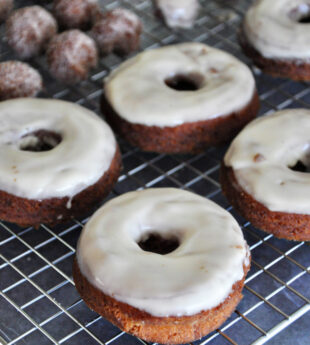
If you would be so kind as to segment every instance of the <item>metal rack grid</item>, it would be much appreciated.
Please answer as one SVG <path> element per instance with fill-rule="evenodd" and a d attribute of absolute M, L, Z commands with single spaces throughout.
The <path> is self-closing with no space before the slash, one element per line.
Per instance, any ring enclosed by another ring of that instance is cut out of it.
<path fill-rule="evenodd" d="M 219 165 L 226 148 L 210 148 L 200 155 L 171 155 L 144 153 L 119 140 L 123 155 L 124 170 L 109 198 L 128 191 L 150 187 L 176 187 L 188 189 L 211 199 L 232 212 L 242 227 L 252 253 L 252 267 L 246 280 L 243 299 L 234 313 L 220 328 L 198 341 L 193 345 L 250 344 L 310 344 L 310 244 L 279 240 L 258 230 L 235 213 L 221 193 L 218 180 Z M 95 344 L 130 345 L 147 343 L 124 333 L 87 308 L 76 292 L 71 274 L 71 267 L 77 241 L 86 218 L 52 228 L 42 225 L 39 229 L 27 228 L 23 229 L 4 222 L 0 222 L 0 344 L 63 344 L 86 345 Z M 202 9 L 196 25 L 192 30 L 175 32 L 165 27 L 154 15 L 151 0 L 105 0 L 103 7 L 109 9 L 121 6 L 135 11 L 143 20 L 142 50 L 172 43 L 187 41 L 199 41 L 225 50 L 250 63 L 241 52 L 235 36 L 242 17 L 251 1 L 245 0 L 202 0 Z M 30 63 L 41 71 L 45 81 L 45 90 L 41 96 L 64 99 L 84 105 L 99 114 L 99 102 L 103 77 L 122 61 L 119 57 L 112 55 L 101 60 L 99 66 L 86 81 L 72 87 L 66 87 L 49 76 L 43 56 Z M 279 109 L 293 107 L 310 107 L 310 89 L 307 84 L 272 78 L 254 69 L 256 79 L 262 103 L 260 115 Z M 0 45 L 0 61 L 16 58 L 2 38 Z M 17 1 L 17 5 L 29 5 L 34 1 Z M 0 32 L 3 36 L 3 25 Z"/>

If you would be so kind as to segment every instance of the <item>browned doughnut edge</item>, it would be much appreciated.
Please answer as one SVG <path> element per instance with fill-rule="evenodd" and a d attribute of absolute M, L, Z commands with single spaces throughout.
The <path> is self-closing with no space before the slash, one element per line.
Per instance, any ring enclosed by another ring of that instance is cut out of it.
<path fill-rule="evenodd" d="M 198 153 L 203 151 L 206 147 L 219 145 L 229 141 L 249 122 L 256 116 L 259 108 L 259 99 L 256 89 L 251 100 L 242 110 L 230 114 L 209 120 L 187 123 L 173 127 L 167 127 L 149 126 L 131 123 L 125 120 L 117 114 L 109 103 L 104 94 L 101 100 L 101 110 L 107 121 L 116 132 L 134 146 L 138 146 L 141 150 L 162 153 Z"/>
<path fill-rule="evenodd" d="M 69 197 L 59 198 L 53 198 L 40 200 L 28 199 L 16 196 L 8 193 L 4 191 L 0 191 L 0 219 L 18 224 L 23 227 L 32 226 L 38 227 L 42 223 L 53 225 L 64 222 L 74 217 L 82 216 L 97 206 L 110 192 L 117 180 L 121 169 L 121 154 L 117 145 L 116 152 L 109 168 L 97 182 L 79 193 L 72 199 L 72 206 L 68 209 L 66 206 L 69 200 Z M 59 215 L 63 215 L 61 219 L 57 219 Z"/>
<path fill-rule="evenodd" d="M 242 27 L 239 32 L 239 42 L 244 52 L 254 63 L 258 67 L 264 72 L 269 74 L 275 77 L 288 78 L 297 81 L 310 81 L 310 63 L 305 62 L 301 59 L 288 60 L 284 59 L 277 59 L 267 58 L 261 55 L 250 43 L 247 39 Z"/>
<path fill-rule="evenodd" d="M 242 297 L 242 291 L 245 277 L 250 267 L 244 266 L 244 277 L 239 281 L 233 285 L 231 294 L 218 306 L 214 308 L 191 316 L 171 317 L 156 317 L 129 305 L 118 301 L 112 297 L 108 296 L 88 282 L 81 272 L 75 258 L 73 265 L 73 276 L 78 292 L 89 307 L 96 312 L 124 331 L 147 341 L 165 344 L 181 344 L 193 341 L 199 339 L 219 327 L 231 314 L 235 309 Z"/>
<path fill-rule="evenodd" d="M 278 212 L 271 211 L 264 206 L 264 205 L 257 201 L 250 195 L 239 185 L 232 168 L 226 166 L 222 162 L 220 177 L 221 186 L 224 194 L 233 206 L 243 217 L 249 221 L 256 227 L 274 235 L 279 238 L 284 238 L 289 240 L 302 241 L 310 241 L 310 216 L 301 214 Z"/>

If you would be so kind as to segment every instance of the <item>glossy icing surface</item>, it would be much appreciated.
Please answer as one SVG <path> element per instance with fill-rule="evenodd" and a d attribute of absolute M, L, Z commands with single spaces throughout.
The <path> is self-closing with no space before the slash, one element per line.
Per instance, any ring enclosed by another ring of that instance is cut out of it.
<path fill-rule="evenodd" d="M 248 11 L 245 16 L 243 28 L 246 36 L 250 43 L 264 56 L 268 58 L 291 59 L 306 59 L 310 58 L 310 23 L 300 23 L 299 20 L 310 15 L 310 5 L 304 0 L 257 0 L 254 4 Z"/>
<path fill-rule="evenodd" d="M 106 294 L 132 306 L 156 316 L 173 316 L 191 315 L 215 307 L 226 299 L 232 290 L 232 285 L 244 277 L 243 265 L 249 265 L 249 252 L 241 231 L 236 221 L 228 212 L 209 200 L 189 192 L 172 188 L 159 188 L 127 193 L 108 202 L 94 214 L 83 230 L 78 244 L 77 257 L 79 268 L 88 281 Z M 165 238 L 172 236 L 179 238 L 180 246 L 166 256 L 142 250 L 137 243 L 146 235 L 154 232 Z"/>
<path fill-rule="evenodd" d="M 294 167 L 299 160 L 306 166 L 310 166 L 310 111 L 305 109 L 290 109 L 277 112 L 271 115 L 260 118 L 247 125 L 234 140 L 224 158 L 225 165 L 233 168 L 238 183 L 245 191 L 270 210 L 274 211 L 304 214 L 310 214 L 310 174 L 292 170 L 288 167 Z"/>
<path fill-rule="evenodd" d="M 0 190 L 22 197 L 30 199 L 42 199 L 56 197 L 72 197 L 85 188 L 97 182 L 109 167 L 116 151 L 116 142 L 110 127 L 94 113 L 83 107 L 72 103 L 56 100 L 21 98 L 0 103 Z M 39 140 L 32 134 L 41 130 L 57 133 L 62 138 L 61 142 L 49 151 L 36 152 L 21 150 L 28 145 L 35 144 Z"/>
<path fill-rule="evenodd" d="M 190 28 L 193 26 L 194 22 L 199 10 L 200 6 L 198 0 L 155 0 L 156 5 L 160 11 L 167 25 L 172 28 L 178 27 L 183 28 Z"/>
<path fill-rule="evenodd" d="M 251 101 L 255 88 L 255 81 L 248 67 L 231 55 L 223 51 L 198 43 L 185 43 L 163 47 L 143 52 L 123 63 L 106 78 L 104 88 L 107 99 L 119 116 L 131 123 L 163 127 L 167 126 L 172 127 L 185 123 L 211 119 L 216 117 L 228 115 L 243 108 Z M 165 80 L 179 75 L 186 76 L 199 84 L 199 89 L 194 91 L 178 91 L 167 86 Z"/>

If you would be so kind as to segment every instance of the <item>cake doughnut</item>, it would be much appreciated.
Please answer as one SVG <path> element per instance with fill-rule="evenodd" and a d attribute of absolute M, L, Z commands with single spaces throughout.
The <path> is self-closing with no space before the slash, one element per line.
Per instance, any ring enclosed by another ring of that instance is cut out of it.
<path fill-rule="evenodd" d="M 57 100 L 21 98 L 0 102 L 0 121 L 1 125 L 0 140 L 0 219 L 16 223 L 21 226 L 38 226 L 42 223 L 53 225 L 66 221 L 76 216 L 81 216 L 90 211 L 110 192 L 119 175 L 121 162 L 120 153 L 113 134 L 109 126 L 95 114 L 87 109 L 73 103 Z"/>
<path fill-rule="evenodd" d="M 242 233 L 235 219 L 226 211 L 211 201 L 187 191 L 170 188 L 159 188 L 127 193 L 109 201 L 93 215 L 84 228 L 78 243 L 76 258 L 74 262 L 73 275 L 77 290 L 89 307 L 123 330 L 147 341 L 166 344 L 177 344 L 191 342 L 204 336 L 221 325 L 231 314 L 242 297 L 242 289 L 245 277 L 250 265 L 250 254 Z"/>
<path fill-rule="evenodd" d="M 99 7 L 98 0 L 54 0 L 53 5 L 53 12 L 59 24 L 62 28 L 69 29 L 73 28 L 86 29 L 90 27 L 99 11 Z"/>
<path fill-rule="evenodd" d="M 310 241 L 310 175 L 305 172 L 310 163 L 309 152 L 310 111 L 305 109 L 291 109 L 277 112 L 271 115 L 257 119 L 244 128 L 232 143 L 224 158 L 221 173 L 221 182 L 223 192 L 237 211 L 255 226 L 280 238 L 299 241 Z"/>
<path fill-rule="evenodd" d="M 103 13 L 97 17 L 97 19 L 91 31 L 91 35 L 96 42 L 102 55 L 106 55 L 113 52 L 120 55 L 126 55 L 138 49 L 140 44 L 140 36 L 142 29 L 142 25 L 140 20 L 135 13 L 123 8 L 119 8 Z"/>
<path fill-rule="evenodd" d="M 50 13 L 40 6 L 31 6 L 17 9 L 11 14 L 6 23 L 6 34 L 9 45 L 18 55 L 21 59 L 29 59 L 38 55 L 45 49 L 49 41 L 57 32 L 57 25 L 56 21 Z"/>
<path fill-rule="evenodd" d="M 87 78 L 90 70 L 96 66 L 98 62 L 98 55 L 96 45 L 93 39 L 79 30 L 75 29 L 73 30 L 69 30 L 55 36 L 48 45 L 46 56 L 50 74 L 59 80 L 67 84 L 73 84 L 78 82 Z"/>
<path fill-rule="evenodd" d="M 13 0 L 1 0 L 0 3 L 0 23 L 2 23 L 7 17 L 12 10 L 13 8 L 14 3 Z"/>
<path fill-rule="evenodd" d="M 193 25 L 198 13 L 200 6 L 198 0 L 154 0 L 154 4 L 159 16 L 163 18 L 167 26 L 174 28 L 179 28 L 190 29 Z"/>
<path fill-rule="evenodd" d="M 17 61 L 7 61 L 0 63 L 0 101 L 1 101 L 13 98 L 24 97 L 33 97 L 37 95 L 42 89 L 43 85 L 41 76 L 38 71 L 33 68 L 29 65 L 25 63 Z"/>
<path fill-rule="evenodd" d="M 300 81 L 310 81 L 310 47 L 309 43 L 310 39 L 309 21 L 310 13 L 310 5 L 303 0 L 258 0 L 250 7 L 245 16 L 240 35 L 240 43 L 245 53 L 252 59 L 255 64 L 265 72 L 277 77 L 289 78 Z"/>
<path fill-rule="evenodd" d="M 143 52 L 123 63 L 105 79 L 101 110 L 113 128 L 131 144 L 147 151 L 174 153 L 196 153 L 204 150 L 206 146 L 217 145 L 228 141 L 236 135 L 238 131 L 256 115 L 259 105 L 254 79 L 248 67 L 231 55 L 225 52 L 200 43 L 185 43 L 163 47 Z"/>

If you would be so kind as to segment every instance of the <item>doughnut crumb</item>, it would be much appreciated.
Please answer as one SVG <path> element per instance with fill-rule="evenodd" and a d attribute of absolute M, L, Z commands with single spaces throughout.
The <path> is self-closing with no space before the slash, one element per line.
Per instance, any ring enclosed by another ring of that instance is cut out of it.
<path fill-rule="evenodd" d="M 41 76 L 38 71 L 33 68 L 29 65 L 25 63 L 17 61 L 8 61 L 0 63 L 0 101 L 14 98 L 25 97 L 33 97 L 37 95 L 42 89 L 43 84 Z"/>
<path fill-rule="evenodd" d="M 91 31 L 92 36 L 96 42 L 102 55 L 106 55 L 113 52 L 120 55 L 126 55 L 138 49 L 140 44 L 140 35 L 142 31 L 142 23 L 135 13 L 123 8 L 118 8 L 99 15 Z"/>
<path fill-rule="evenodd" d="M 47 50 L 47 61 L 51 75 L 52 75 L 57 79 L 67 84 L 73 84 L 78 82 L 87 78 L 89 73 L 90 69 L 96 67 L 98 60 L 97 48 L 94 40 L 79 30 L 75 29 L 66 31 L 54 37 L 49 44 Z"/>
<path fill-rule="evenodd" d="M 16 10 L 11 14 L 6 23 L 6 34 L 8 43 L 21 59 L 28 59 L 36 56 L 43 52 L 49 41 L 57 32 L 57 25 L 56 21 L 50 13 L 40 6 L 29 6 Z"/>
<path fill-rule="evenodd" d="M 99 10 L 98 0 L 55 0 L 53 4 L 53 12 L 59 24 L 62 28 L 69 29 L 73 28 L 86 29 L 90 28 L 94 21 L 97 14 L 98 14 Z"/>

